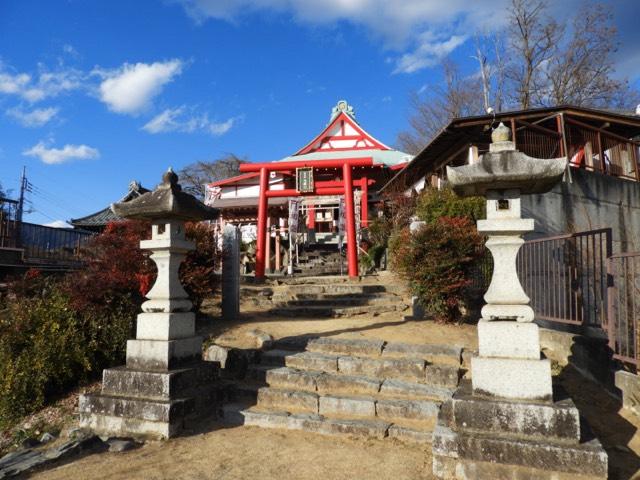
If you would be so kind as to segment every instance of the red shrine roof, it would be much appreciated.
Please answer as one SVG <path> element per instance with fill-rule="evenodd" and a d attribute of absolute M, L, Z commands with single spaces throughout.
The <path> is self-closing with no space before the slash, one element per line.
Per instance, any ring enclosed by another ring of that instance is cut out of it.
<path fill-rule="evenodd" d="M 278 161 L 331 160 L 345 158 L 372 157 L 375 164 L 383 164 L 387 166 L 393 166 L 406 163 L 413 158 L 410 154 L 395 150 L 378 140 L 362 128 L 355 119 L 354 109 L 344 100 L 340 100 L 332 110 L 332 114 L 328 124 L 321 133 L 294 154 Z"/>

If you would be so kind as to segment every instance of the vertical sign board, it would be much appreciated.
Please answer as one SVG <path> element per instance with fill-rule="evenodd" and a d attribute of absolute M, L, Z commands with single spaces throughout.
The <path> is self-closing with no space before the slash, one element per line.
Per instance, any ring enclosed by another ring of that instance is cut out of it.
<path fill-rule="evenodd" d="M 338 221 L 339 243 L 340 249 L 342 249 L 343 241 L 345 234 L 346 219 L 345 216 L 345 202 L 344 197 L 341 196 L 339 200 L 339 214 Z"/>
<path fill-rule="evenodd" d="M 291 275 L 293 271 L 293 246 L 297 239 L 297 235 L 299 219 L 299 209 L 301 201 L 301 198 L 289 198 L 289 216 L 288 220 L 289 232 L 289 260 L 288 273 Z"/>
<path fill-rule="evenodd" d="M 361 201 L 362 193 L 359 189 L 354 192 L 354 212 L 356 227 L 356 237 L 359 244 L 361 240 Z"/>
<path fill-rule="evenodd" d="M 314 193 L 314 188 L 313 167 L 302 167 L 300 168 L 296 168 L 296 190 L 301 193 Z"/>

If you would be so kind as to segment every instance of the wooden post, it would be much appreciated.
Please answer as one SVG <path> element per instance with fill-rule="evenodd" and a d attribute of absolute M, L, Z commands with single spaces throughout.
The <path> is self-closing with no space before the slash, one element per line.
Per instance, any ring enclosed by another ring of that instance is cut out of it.
<path fill-rule="evenodd" d="M 560 155 L 561 157 L 567 155 L 565 151 L 564 144 L 564 135 L 561 116 L 559 115 L 557 116 L 556 117 L 557 128 L 559 135 L 560 133 Z"/>
<path fill-rule="evenodd" d="M 269 175 L 267 168 L 263 167 L 259 169 L 260 175 L 260 179 L 258 209 L 257 237 L 256 252 L 255 279 L 264 279 L 265 273 L 265 248 L 268 202 L 267 191 L 269 187 L 268 181 Z"/>
<path fill-rule="evenodd" d="M 601 166 L 601 170 L 604 175 L 606 172 L 606 163 L 604 157 L 604 152 L 602 144 L 602 137 L 600 131 L 598 131 L 597 134 L 598 145 L 599 153 L 599 157 Z"/>
<path fill-rule="evenodd" d="M 511 139 L 513 143 L 515 148 L 517 148 L 516 135 L 516 123 L 514 118 L 513 117 L 510 121 L 511 125 L 511 133 L 512 139 Z"/>
<path fill-rule="evenodd" d="M 345 201 L 345 207 L 347 242 L 347 253 L 348 271 L 349 277 L 354 278 L 358 277 L 357 239 L 356 239 L 355 216 L 352 177 L 352 167 L 347 164 L 343 164 L 343 177 Z"/>

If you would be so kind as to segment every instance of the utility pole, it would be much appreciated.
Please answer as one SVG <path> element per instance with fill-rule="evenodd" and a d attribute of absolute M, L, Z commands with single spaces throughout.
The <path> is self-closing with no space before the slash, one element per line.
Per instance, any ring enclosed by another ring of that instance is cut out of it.
<path fill-rule="evenodd" d="M 25 191 L 27 190 L 28 182 L 26 176 L 26 166 L 23 166 L 23 169 L 21 177 L 20 186 L 20 193 L 17 213 L 16 218 L 17 222 L 22 222 L 24 207 L 24 201 Z"/>

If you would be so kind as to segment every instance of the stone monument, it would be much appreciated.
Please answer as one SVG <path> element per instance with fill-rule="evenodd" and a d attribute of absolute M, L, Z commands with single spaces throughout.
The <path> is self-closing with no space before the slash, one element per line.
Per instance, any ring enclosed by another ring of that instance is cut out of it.
<path fill-rule="evenodd" d="M 241 236 L 239 227 L 231 225 L 225 225 L 223 232 L 223 250 L 222 273 L 222 318 L 226 321 L 233 321 L 239 319 L 240 311 L 239 307 L 240 303 L 240 250 Z"/>
<path fill-rule="evenodd" d="M 102 393 L 82 395 L 79 401 L 80 425 L 91 429 L 99 434 L 114 436 L 145 436 L 164 438 L 174 436 L 188 419 L 197 417 L 211 408 L 214 392 L 214 382 L 218 373 L 216 364 L 202 361 L 202 338 L 195 335 L 195 314 L 191 311 L 192 304 L 179 279 L 179 267 L 189 251 L 195 248 L 193 243 L 185 239 L 185 222 L 216 218 L 217 210 L 207 207 L 192 196 L 182 191 L 176 174 L 169 168 L 156 189 L 126 203 L 115 203 L 110 208 L 121 218 L 149 220 L 152 225 L 152 239 L 141 241 L 140 248 L 152 251 L 151 257 L 157 266 L 157 278 L 137 319 L 136 338 L 127 342 L 125 366 L 103 370 Z"/>
<path fill-rule="evenodd" d="M 534 159 L 516 150 L 513 142 L 509 141 L 509 129 L 501 124 L 493 131 L 490 149 L 477 163 L 447 169 L 448 181 L 459 196 L 486 196 L 487 219 L 478 222 L 478 231 L 489 236 L 486 244 L 494 259 L 494 268 L 478 327 L 479 355 L 471 359 L 471 385 L 464 381 L 451 398 L 442 405 L 433 439 L 433 472 L 436 477 L 450 479 L 544 479 L 549 480 L 578 479 L 601 479 L 607 477 L 607 456 L 600 443 L 581 427 L 580 415 L 572 400 L 557 387 L 553 386 L 549 360 L 541 358 L 538 326 L 534 322 L 534 312 L 518 278 L 516 267 L 516 257 L 523 242 L 522 235 L 533 230 L 534 220 L 521 218 L 520 195 L 548 192 L 562 177 L 568 164 L 566 158 L 548 159 Z"/>

